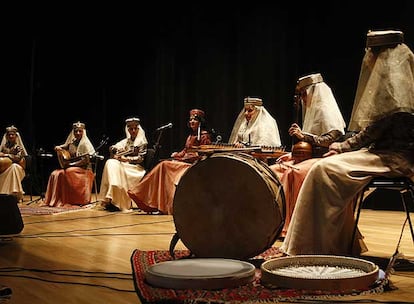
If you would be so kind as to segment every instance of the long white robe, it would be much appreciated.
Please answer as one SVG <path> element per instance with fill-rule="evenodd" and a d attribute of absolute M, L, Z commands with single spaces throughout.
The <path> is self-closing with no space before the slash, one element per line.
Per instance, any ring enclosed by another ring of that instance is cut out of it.
<path fill-rule="evenodd" d="M 285 239 L 280 249 L 289 255 L 312 254 L 325 254 L 342 255 L 357 254 L 361 253 L 361 246 L 354 247 L 351 251 L 351 242 L 354 224 L 354 200 L 359 192 L 367 185 L 374 175 L 388 176 L 393 174 L 390 167 L 384 165 L 379 156 L 364 149 L 331 156 L 314 163 L 302 185 Z"/>
<path fill-rule="evenodd" d="M 16 195 L 19 200 L 24 196 L 24 191 L 21 183 L 25 176 L 25 170 L 20 165 L 16 163 L 12 163 L 5 171 L 0 174 L 0 194 L 11 194 Z"/>

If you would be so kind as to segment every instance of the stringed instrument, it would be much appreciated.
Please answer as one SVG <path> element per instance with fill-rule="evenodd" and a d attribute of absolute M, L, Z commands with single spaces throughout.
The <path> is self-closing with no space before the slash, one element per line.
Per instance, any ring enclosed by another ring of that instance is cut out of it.
<path fill-rule="evenodd" d="M 56 151 L 59 164 L 62 169 L 65 169 L 72 166 L 71 163 L 78 161 L 86 157 L 90 157 L 90 154 L 86 154 L 74 157 L 71 157 L 70 153 L 68 150 L 62 149 L 63 150 L 58 150 Z"/>
<path fill-rule="evenodd" d="M 292 157 L 295 161 L 295 163 L 298 163 L 308 159 L 312 158 L 312 152 L 313 148 L 311 144 L 307 142 L 303 141 L 300 141 L 293 145 L 292 150 Z"/>
<path fill-rule="evenodd" d="M 131 149 L 120 151 L 119 152 L 115 149 L 111 149 L 110 151 L 111 155 L 110 153 L 110 158 L 115 158 L 123 156 L 126 156 L 133 153 L 136 150 L 133 148 L 129 148 Z"/>
<path fill-rule="evenodd" d="M 195 152 L 203 154 L 211 154 L 221 152 L 243 152 L 247 153 L 253 151 L 258 151 L 261 149 L 260 146 L 238 147 L 237 147 L 233 144 L 225 143 L 221 143 L 219 144 L 208 144 L 196 146 L 192 146 L 191 148 L 187 148 L 187 152 Z"/>
<path fill-rule="evenodd" d="M 249 154 L 256 158 L 260 159 L 266 162 L 270 159 L 278 158 L 282 155 L 286 154 L 285 147 L 281 146 L 280 147 L 264 146 L 252 146 L 240 148 L 235 146 L 234 144 L 224 143 L 214 144 L 195 146 L 187 150 L 187 152 L 196 152 L 200 154 L 209 154 L 227 152 L 241 152 Z"/>
<path fill-rule="evenodd" d="M 292 136 L 292 158 L 294 159 L 295 163 L 298 163 L 308 159 L 312 158 L 313 147 L 310 143 L 303 141 L 298 141 L 297 137 Z M 299 113 L 302 109 L 301 104 L 301 97 L 299 92 L 296 92 L 294 96 L 294 113 L 295 115 L 294 120 L 298 125 L 299 123 Z"/>
<path fill-rule="evenodd" d="M 65 169 L 71 166 L 71 163 L 75 162 L 87 157 L 87 158 L 91 159 L 92 158 L 103 160 L 104 158 L 103 156 L 96 154 L 98 153 L 97 151 L 101 149 L 107 142 L 110 139 L 106 137 L 106 138 L 102 139 L 94 154 L 85 153 L 85 154 L 74 157 L 71 157 L 70 153 L 69 151 L 64 149 L 58 150 L 56 151 L 59 164 L 62 169 Z"/>
<path fill-rule="evenodd" d="M 2 173 L 6 170 L 11 166 L 13 162 L 11 158 L 10 157 L 6 155 L 2 155 L 1 157 L 0 155 L 0 173 Z M 24 157 L 17 163 L 24 169 L 25 169 L 26 165 L 26 160 Z"/>
<path fill-rule="evenodd" d="M 261 160 L 267 163 L 271 160 L 276 159 L 277 159 L 281 156 L 287 153 L 284 146 L 275 147 L 273 146 L 261 146 L 259 150 L 252 151 L 251 154 L 252 156 Z"/>

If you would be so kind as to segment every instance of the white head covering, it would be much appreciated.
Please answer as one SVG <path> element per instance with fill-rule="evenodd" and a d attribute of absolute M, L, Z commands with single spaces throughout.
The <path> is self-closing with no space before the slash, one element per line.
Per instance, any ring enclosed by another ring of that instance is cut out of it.
<path fill-rule="evenodd" d="M 360 131 L 374 121 L 384 116 L 401 111 L 414 113 L 414 55 L 410 49 L 403 43 L 403 32 L 390 30 L 388 31 L 369 31 L 367 35 L 367 45 L 362 63 L 358 84 L 349 126 L 349 130 L 354 131 Z"/>
<path fill-rule="evenodd" d="M 76 155 L 78 156 L 87 154 L 91 154 L 91 155 L 95 153 L 95 150 L 92 144 L 87 135 L 87 130 L 86 132 L 85 124 L 78 121 L 79 122 L 73 123 L 71 132 L 69 134 L 64 144 L 64 145 L 68 145 L 76 140 L 74 133 L 74 130 L 78 128 L 82 128 L 84 130 L 83 133 L 82 137 L 77 148 Z"/>
<path fill-rule="evenodd" d="M 264 107 L 261 99 L 248 97 L 244 99 L 244 104 L 250 104 L 254 106 L 258 112 L 249 123 L 244 116 L 245 111 L 244 106 L 239 114 L 234 125 L 229 139 L 229 143 L 234 143 L 238 141 L 244 142 L 248 142 L 252 145 L 267 146 L 279 147 L 281 144 L 280 136 L 278 126 L 276 121 Z"/>
<path fill-rule="evenodd" d="M 333 130 L 337 130 L 343 133 L 344 135 L 346 124 L 331 89 L 324 81 L 320 73 L 312 74 L 299 78 L 296 89 L 297 91 L 306 90 L 307 96 L 306 106 L 302 101 L 302 119 L 303 123 L 302 130 L 305 132 L 317 135 L 321 135 Z"/>
<path fill-rule="evenodd" d="M 27 156 L 28 154 L 26 149 L 21 138 L 20 134 L 15 126 L 12 125 L 12 126 L 6 128 L 6 131 L 3 136 L 2 139 L 0 146 L 0 151 L 2 150 L 5 145 L 6 147 L 7 139 L 7 133 L 11 131 L 17 132 L 16 133 L 16 144 L 21 148 L 23 157 L 24 156 Z"/>
<path fill-rule="evenodd" d="M 125 120 L 125 130 L 126 138 L 129 139 L 130 139 L 131 136 L 129 132 L 128 131 L 128 126 L 131 124 L 137 124 L 139 130 L 137 135 L 132 146 L 137 147 L 148 143 L 146 137 L 145 131 L 144 130 L 141 126 L 140 123 L 140 119 L 135 117 L 133 117 Z"/>

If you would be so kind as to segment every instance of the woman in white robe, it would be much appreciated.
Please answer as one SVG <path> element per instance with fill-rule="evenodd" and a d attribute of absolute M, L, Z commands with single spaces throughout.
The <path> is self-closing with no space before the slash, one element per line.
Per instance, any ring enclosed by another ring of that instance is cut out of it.
<path fill-rule="evenodd" d="M 125 124 L 125 129 L 126 137 L 114 145 L 110 147 L 111 158 L 106 161 L 102 175 L 99 197 L 105 207 L 110 210 L 113 209 L 125 212 L 131 211 L 133 206 L 132 200 L 127 193 L 132 187 L 140 182 L 146 172 L 142 165 L 147 151 L 147 141 L 145 133 L 140 124 L 140 120 L 134 117 L 126 119 Z"/>
<path fill-rule="evenodd" d="M 18 130 L 15 126 L 8 126 L 3 136 L 0 146 L 0 194 L 8 194 L 15 195 L 20 200 L 23 198 L 24 192 L 22 185 L 22 181 L 25 176 L 25 156 L 28 155 Z"/>
<path fill-rule="evenodd" d="M 238 147 L 255 146 L 277 147 L 281 146 L 280 134 L 276 120 L 272 116 L 264 107 L 262 99 L 258 98 L 248 97 L 244 99 L 244 105 L 235 122 L 228 142 Z"/>

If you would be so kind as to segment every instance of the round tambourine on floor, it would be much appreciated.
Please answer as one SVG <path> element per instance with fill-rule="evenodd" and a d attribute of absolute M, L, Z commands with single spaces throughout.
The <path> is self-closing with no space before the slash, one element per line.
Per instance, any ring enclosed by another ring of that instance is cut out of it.
<path fill-rule="evenodd" d="M 327 290 L 334 291 L 359 290 L 371 287 L 378 279 L 379 275 L 379 267 L 372 262 L 361 259 L 349 257 L 328 255 L 300 255 L 287 257 L 271 259 L 264 262 L 261 266 L 261 283 L 267 287 L 272 288 L 285 288 L 311 290 Z"/>
<path fill-rule="evenodd" d="M 254 280 L 255 272 L 255 268 L 253 264 L 243 261 L 230 259 L 212 258 L 187 258 L 185 259 L 161 262 L 153 265 L 148 268 L 145 273 L 145 280 L 151 285 L 164 288 L 179 289 L 213 289 L 232 288 L 247 284 Z"/>

